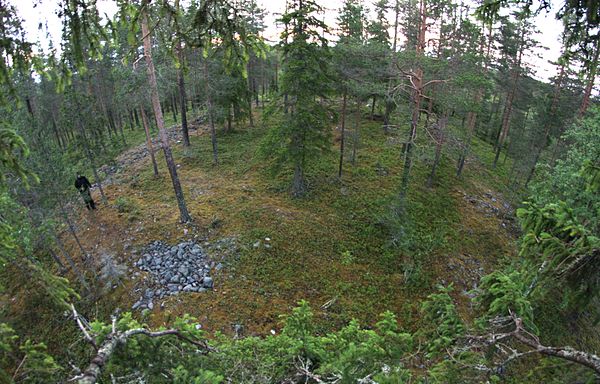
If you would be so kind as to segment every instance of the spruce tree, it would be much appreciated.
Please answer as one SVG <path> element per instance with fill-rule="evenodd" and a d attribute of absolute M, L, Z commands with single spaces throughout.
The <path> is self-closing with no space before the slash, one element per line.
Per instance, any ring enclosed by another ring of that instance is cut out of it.
<path fill-rule="evenodd" d="M 281 35 L 282 61 L 282 73 L 280 81 L 282 95 L 287 95 L 287 103 L 285 107 L 288 111 L 281 124 L 276 127 L 271 136 L 270 145 L 275 147 L 279 161 L 292 167 L 294 173 L 291 191 L 294 197 L 299 197 L 305 194 L 307 186 L 305 173 L 308 162 L 315 159 L 330 148 L 330 132 L 327 126 L 328 120 L 327 106 L 321 101 L 326 97 L 330 89 L 330 79 L 327 41 L 323 35 L 327 28 L 317 15 L 323 10 L 314 0 L 294 0 L 290 4 L 287 12 L 282 16 L 281 21 L 289 27 Z"/>

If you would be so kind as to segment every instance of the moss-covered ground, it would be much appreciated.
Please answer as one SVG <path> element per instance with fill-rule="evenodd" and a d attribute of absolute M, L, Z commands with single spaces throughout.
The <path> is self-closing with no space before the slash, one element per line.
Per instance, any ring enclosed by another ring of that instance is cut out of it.
<path fill-rule="evenodd" d="M 97 260 L 106 253 L 131 269 L 143 248 L 151 241 L 162 240 L 173 244 L 185 239 L 213 242 L 223 238 L 236 238 L 237 252 L 224 260 L 224 268 L 215 274 L 215 289 L 204 293 L 183 293 L 155 303 L 153 311 L 135 314 L 151 326 L 167 325 L 177 316 L 188 313 L 194 317 L 209 331 L 233 332 L 234 324 L 242 324 L 245 334 L 264 334 L 281 329 L 280 315 L 285 314 L 301 299 L 307 299 L 315 310 L 321 330 L 337 328 L 354 318 L 368 326 L 377 322 L 378 314 L 388 309 L 395 313 L 404 327 L 413 329 L 418 325 L 420 300 L 433 291 L 437 284 L 454 284 L 456 297 L 464 317 L 470 316 L 468 294 L 480 275 L 496 268 L 515 254 L 517 237 L 505 217 L 503 194 L 510 162 L 491 171 L 492 147 L 476 138 L 462 178 L 455 177 L 455 150 L 446 150 L 432 188 L 425 187 L 431 164 L 431 146 L 424 135 L 420 136 L 408 195 L 402 216 L 391 215 L 397 205 L 402 166 L 401 145 L 404 129 L 393 135 L 384 134 L 380 123 L 365 116 L 360 121 L 360 143 L 354 164 L 350 160 L 352 137 L 347 140 L 347 153 L 342 180 L 337 177 L 339 131 L 332 125 L 334 139 L 331 152 L 310 166 L 308 195 L 299 199 L 291 198 L 288 189 L 290 174 L 273 175 L 269 161 L 260 154 L 259 148 L 271 123 L 262 121 L 257 112 L 254 128 L 240 123 L 232 133 L 218 132 L 219 166 L 213 166 L 210 137 L 205 126 L 191 131 L 192 147 L 185 149 L 177 141 L 172 144 L 188 207 L 194 219 L 194 224 L 183 225 L 178 222 L 179 213 L 162 153 L 158 152 L 160 175 L 154 178 L 149 157 L 126 161 L 129 151 L 121 155 L 123 170 L 104 187 L 109 204 L 101 203 L 97 190 L 93 192 L 100 209 L 90 213 L 82 209 L 74 218 L 82 245 Z M 81 305 L 81 310 L 86 316 L 107 319 L 116 307 L 127 310 L 139 297 L 140 278 L 132 279 L 131 271 L 115 288 L 97 289 L 93 305 Z M 48 315 L 49 322 L 37 334 L 40 340 L 57 340 L 57 345 L 50 341 L 50 349 L 65 351 L 63 341 L 77 334 L 77 329 Z M 24 303 L 20 319 L 29 324 L 35 324 L 33 317 L 44 315 L 33 311 L 37 298 Z M 139 131 L 128 132 L 128 141 L 136 147 L 143 144 L 143 136 Z M 62 237 L 73 255 L 80 254 L 72 238 L 65 229 Z M 88 267 L 87 276 L 92 282 L 98 275 Z M 489 207 L 498 208 L 499 213 L 489 212 Z M 52 338 L 58 332 L 65 337 Z"/>

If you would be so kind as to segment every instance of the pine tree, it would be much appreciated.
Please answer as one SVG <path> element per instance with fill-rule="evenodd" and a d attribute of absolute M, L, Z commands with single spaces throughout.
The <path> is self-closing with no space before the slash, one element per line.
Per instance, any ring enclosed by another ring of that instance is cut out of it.
<path fill-rule="evenodd" d="M 169 139 L 164 126 L 164 120 L 159 98 L 157 82 L 151 50 L 151 38 L 148 23 L 147 8 L 150 2 L 144 1 L 142 5 L 141 15 L 141 19 L 144 53 L 146 59 L 148 76 L 152 102 L 154 110 L 155 116 L 163 151 L 175 193 L 180 213 L 180 220 L 185 223 L 190 222 L 192 219 L 187 209 L 182 189 L 177 172 L 177 168 L 174 161 L 169 142 Z"/>

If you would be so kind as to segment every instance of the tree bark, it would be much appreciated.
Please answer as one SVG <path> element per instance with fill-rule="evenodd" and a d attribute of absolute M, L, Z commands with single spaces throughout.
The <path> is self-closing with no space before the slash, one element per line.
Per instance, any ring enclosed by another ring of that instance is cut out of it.
<path fill-rule="evenodd" d="M 177 71 L 178 82 L 178 86 L 180 101 L 181 123 L 182 130 L 183 142 L 184 147 L 190 147 L 190 142 L 187 118 L 187 106 L 185 86 L 183 69 L 184 61 L 183 49 L 182 48 L 181 43 L 178 39 L 177 46 L 177 51 L 179 58 L 180 67 Z"/>
<path fill-rule="evenodd" d="M 400 192 L 399 196 L 400 200 L 400 206 L 402 206 L 408 190 L 410 172 L 412 165 L 412 149 L 416 135 L 420 114 L 420 110 L 422 94 L 423 69 L 419 66 L 416 70 L 413 78 L 414 88 L 412 94 L 412 109 L 411 124 L 408 139 L 406 143 L 404 155 L 404 161 Z M 420 21 L 418 39 L 415 53 L 417 58 L 421 57 L 424 53 L 426 43 L 427 19 L 425 0 L 420 0 L 419 12 L 420 16 Z"/>
<path fill-rule="evenodd" d="M 211 138 L 213 157 L 213 165 L 218 165 L 218 154 L 215 123 L 213 115 L 212 98 L 209 87 L 208 82 L 208 71 L 207 58 L 203 60 L 203 69 L 204 85 L 207 101 L 207 106 L 211 131 Z"/>
<path fill-rule="evenodd" d="M 352 151 L 350 161 L 352 165 L 356 165 L 357 153 L 360 141 L 360 131 L 359 133 L 360 125 L 360 100 L 356 99 L 356 107 L 354 117 L 354 125 L 352 137 L 353 137 L 352 142 Z"/>
<path fill-rule="evenodd" d="M 598 62 L 600 51 L 600 40 L 597 40 L 593 60 L 591 61 L 587 78 L 587 83 L 585 89 L 583 98 L 582 103 L 578 111 L 578 118 L 583 117 L 588 108 L 590 104 L 590 98 L 593 88 L 596 77 Z"/>
<path fill-rule="evenodd" d="M 343 165 L 344 154 L 345 136 L 345 128 L 346 114 L 347 98 L 347 94 L 344 90 L 343 99 L 342 110 L 341 125 L 340 148 L 340 154 L 339 163 L 338 176 L 341 180 L 342 177 Z"/>
<path fill-rule="evenodd" d="M 502 119 L 502 125 L 499 137 L 496 146 L 496 153 L 493 164 L 493 168 L 496 168 L 501 151 L 510 129 L 510 120 L 512 113 L 513 104 L 517 89 L 519 77 L 519 73 L 521 65 L 523 52 L 524 50 L 525 26 L 521 24 L 521 30 L 520 43 L 517 61 L 512 72 L 512 85 L 507 97 Z"/>
<path fill-rule="evenodd" d="M 145 132 L 146 140 L 146 145 L 150 155 L 153 167 L 153 172 L 155 177 L 159 176 L 158 168 L 153 147 L 152 140 L 150 133 L 148 119 L 145 112 L 143 107 L 140 105 L 140 113 L 142 117 L 142 120 Z"/>
<path fill-rule="evenodd" d="M 527 186 L 533 177 L 535 172 L 536 167 L 542 152 L 544 148 L 548 145 L 548 141 L 550 132 L 551 124 L 554 120 L 555 115 L 558 104 L 559 99 L 562 88 L 562 83 L 565 73 L 566 65 L 563 63 L 560 68 L 559 76 L 555 85 L 554 93 L 551 105 L 549 114 L 548 119 L 545 124 L 544 135 L 542 142 L 538 147 L 532 166 L 526 181 L 525 186 Z"/>
<path fill-rule="evenodd" d="M 182 223 L 190 222 L 192 219 L 187 209 L 182 188 L 180 182 L 177 172 L 177 168 L 174 161 L 169 143 L 169 139 L 164 126 L 164 120 L 160 104 L 157 81 L 152 57 L 150 36 L 147 13 L 146 9 L 150 0 L 144 0 L 142 4 L 141 22 L 143 38 L 144 53 L 147 65 L 147 69 L 152 102 L 163 151 L 172 182 L 180 213 L 180 219 Z"/>

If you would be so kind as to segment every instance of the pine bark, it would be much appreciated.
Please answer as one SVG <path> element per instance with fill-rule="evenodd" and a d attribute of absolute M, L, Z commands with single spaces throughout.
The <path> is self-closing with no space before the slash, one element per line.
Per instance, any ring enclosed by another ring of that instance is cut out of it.
<path fill-rule="evenodd" d="M 148 24 L 148 18 L 146 10 L 149 1 L 145 0 L 142 5 L 141 22 L 143 38 L 144 53 L 147 65 L 147 69 L 152 102 L 158 129 L 163 151 L 172 182 L 180 213 L 180 219 L 182 223 L 190 222 L 192 219 L 187 209 L 183 192 L 177 172 L 177 168 L 175 164 L 171 150 L 167 133 L 164 126 L 164 120 L 160 104 L 157 81 L 152 57 L 150 35 Z"/>
<path fill-rule="evenodd" d="M 414 88 L 412 94 L 412 109 L 411 124 L 408 139 L 405 146 L 404 159 L 404 163 L 399 197 L 401 202 L 405 199 L 408 189 L 410 175 L 410 171 L 412 166 L 412 148 L 413 148 L 420 116 L 420 110 L 422 95 L 423 69 L 419 66 L 415 71 L 413 78 Z M 416 55 L 417 59 L 423 55 L 426 43 L 427 21 L 427 17 L 425 0 L 420 0 L 419 12 L 421 21 L 420 19 L 419 31 L 416 49 Z"/>
<path fill-rule="evenodd" d="M 144 108 L 140 105 L 140 115 L 141 113 L 146 139 L 146 145 L 150 155 L 153 167 L 153 172 L 155 177 L 159 176 L 158 168 L 156 160 L 151 137 L 150 132 L 148 119 L 145 112 Z"/>

